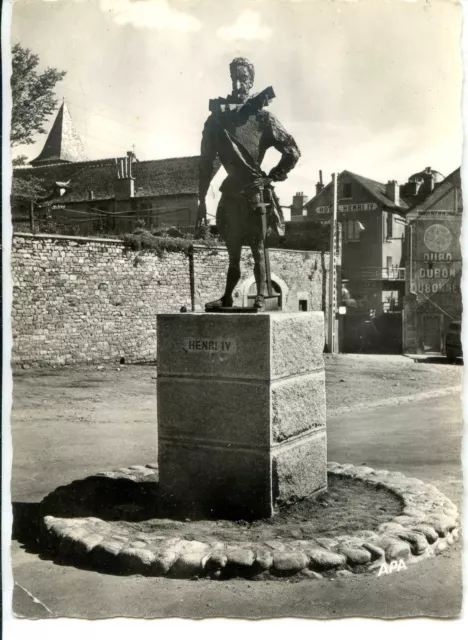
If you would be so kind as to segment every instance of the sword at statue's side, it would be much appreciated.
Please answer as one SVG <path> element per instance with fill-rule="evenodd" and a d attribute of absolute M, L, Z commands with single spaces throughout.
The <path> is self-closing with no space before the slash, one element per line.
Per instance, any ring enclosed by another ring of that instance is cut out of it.
<path fill-rule="evenodd" d="M 261 212 L 263 241 L 265 264 L 265 278 L 267 289 L 267 298 L 273 298 L 273 292 L 271 278 L 271 272 L 269 252 L 266 244 L 268 228 L 267 219 L 267 208 L 272 206 L 271 197 L 269 202 L 265 202 L 264 195 L 264 188 L 260 189 L 261 201 L 257 204 L 258 208 Z"/>

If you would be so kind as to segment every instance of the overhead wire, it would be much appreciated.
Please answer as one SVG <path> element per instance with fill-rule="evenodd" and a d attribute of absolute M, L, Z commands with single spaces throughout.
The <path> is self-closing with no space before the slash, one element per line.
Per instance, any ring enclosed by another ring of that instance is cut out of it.
<path fill-rule="evenodd" d="M 100 100 L 91 95 L 84 92 L 73 89 L 71 87 L 66 89 L 81 95 L 85 97 L 90 98 L 93 102 L 97 102 L 105 105 L 122 112 L 129 116 L 138 118 L 144 120 L 150 121 L 150 119 L 146 117 L 138 116 L 128 111 L 128 109 L 124 109 L 111 104 L 111 103 Z"/>
<path fill-rule="evenodd" d="M 97 110 L 88 108 L 81 105 L 79 105 L 72 101 L 67 101 L 72 105 L 84 111 L 91 111 L 95 113 L 106 120 L 111 120 L 115 122 L 120 125 L 122 124 L 131 128 L 135 128 L 147 132 L 147 128 L 136 124 L 132 124 L 128 123 L 123 120 L 114 118 L 106 114 L 97 113 Z M 137 115 L 133 117 L 138 117 Z"/>
<path fill-rule="evenodd" d="M 112 146 L 115 148 L 118 148 L 121 152 L 122 148 L 122 145 L 118 145 L 115 143 L 103 139 L 87 133 L 83 135 L 85 139 L 89 137 L 97 140 L 104 143 L 104 144 Z"/>
<path fill-rule="evenodd" d="M 82 214 L 88 219 L 93 219 L 100 220 L 111 217 L 118 218 L 135 218 L 139 213 L 152 212 L 156 216 L 162 216 L 180 212 L 181 211 L 189 211 L 191 210 L 187 207 L 163 211 L 156 211 L 152 209 L 142 209 L 128 210 L 120 212 L 107 212 L 93 208 L 91 211 L 87 211 L 76 209 L 71 209 L 66 207 L 58 209 L 48 209 L 43 206 L 42 211 L 47 210 L 47 215 L 59 215 L 63 212 L 74 214 Z M 82 218 L 77 218 L 77 220 L 85 220 Z M 72 215 L 67 218 L 72 220 Z"/>
<path fill-rule="evenodd" d="M 116 215 L 123 213 L 136 213 L 151 212 L 155 214 L 162 215 L 169 213 L 175 213 L 180 211 L 189 210 L 189 207 L 180 207 L 180 208 L 168 210 L 156 210 L 152 208 L 144 209 L 133 209 L 120 212 L 112 212 Z M 94 211 L 107 214 L 111 212 L 107 212 L 97 209 L 91 209 Z"/>

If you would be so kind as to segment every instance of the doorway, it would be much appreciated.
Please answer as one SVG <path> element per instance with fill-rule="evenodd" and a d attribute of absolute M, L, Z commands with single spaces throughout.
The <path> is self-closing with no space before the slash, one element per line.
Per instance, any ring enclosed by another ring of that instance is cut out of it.
<path fill-rule="evenodd" d="M 282 292 L 280 286 L 276 282 L 271 280 L 273 297 L 271 298 L 265 297 L 265 311 L 281 310 L 283 305 L 282 304 Z M 254 303 L 256 295 L 256 286 L 255 281 L 249 288 L 247 294 L 247 306 L 252 307 Z"/>
<path fill-rule="evenodd" d="M 442 317 L 439 315 L 422 315 L 422 347 L 424 353 L 441 353 L 442 343 Z"/>

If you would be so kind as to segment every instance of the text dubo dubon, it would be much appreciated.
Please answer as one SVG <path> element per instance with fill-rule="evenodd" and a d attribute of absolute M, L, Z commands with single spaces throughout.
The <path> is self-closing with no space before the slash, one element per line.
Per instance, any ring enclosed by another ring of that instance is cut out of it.
<path fill-rule="evenodd" d="M 422 267 L 418 269 L 417 274 L 419 280 L 430 280 L 427 282 L 411 283 L 411 289 L 412 293 L 423 293 L 427 294 L 434 293 L 460 293 L 460 284 L 456 281 L 458 274 L 456 269 L 451 266 L 441 264 L 437 267 L 433 264 L 439 262 L 452 263 L 452 254 L 448 253 L 424 253 L 424 261 L 429 263 L 430 267 Z"/>
<path fill-rule="evenodd" d="M 218 338 L 214 339 L 198 338 L 186 338 L 184 341 L 184 350 L 188 352 L 212 353 L 227 354 L 235 353 L 237 348 L 236 341 L 231 338 Z"/>

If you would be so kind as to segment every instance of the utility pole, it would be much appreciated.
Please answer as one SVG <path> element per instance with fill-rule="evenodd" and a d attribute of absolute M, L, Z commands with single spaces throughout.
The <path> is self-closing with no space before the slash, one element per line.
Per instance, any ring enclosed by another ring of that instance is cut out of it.
<path fill-rule="evenodd" d="M 34 201 L 31 200 L 30 203 L 30 223 L 31 233 L 34 234 L 35 234 L 35 220 L 34 205 Z"/>
<path fill-rule="evenodd" d="M 333 193 L 333 203 L 330 224 L 330 242 L 329 265 L 329 289 L 328 312 L 328 353 L 336 353 L 336 310 L 337 306 L 336 283 L 336 237 L 337 215 L 337 178 L 338 174 L 332 173 Z"/>

